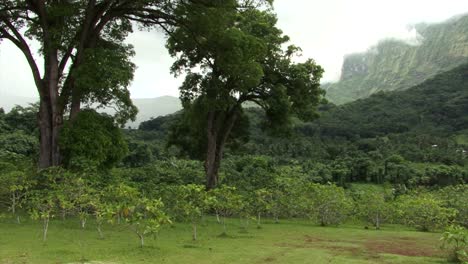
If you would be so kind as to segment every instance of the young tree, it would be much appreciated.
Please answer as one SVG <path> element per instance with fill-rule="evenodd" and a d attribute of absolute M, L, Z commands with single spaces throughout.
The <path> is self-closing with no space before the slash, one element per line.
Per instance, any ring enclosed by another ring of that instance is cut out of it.
<path fill-rule="evenodd" d="M 305 188 L 307 191 L 306 195 L 309 201 L 309 206 L 308 211 L 310 212 L 310 216 L 317 219 L 321 226 L 337 225 L 344 221 L 348 214 L 351 206 L 350 202 L 346 196 L 343 188 L 332 185 L 311 184 Z"/>
<path fill-rule="evenodd" d="M 270 211 L 271 209 L 271 198 L 272 194 L 270 190 L 266 189 L 259 189 L 254 191 L 251 205 L 254 212 L 256 213 L 257 227 L 259 230 L 261 227 L 261 219 L 262 215 Z"/>
<path fill-rule="evenodd" d="M 123 215 L 126 222 L 139 238 L 140 240 L 140 246 L 144 247 L 144 240 L 146 235 L 157 235 L 160 229 L 163 224 L 172 223 L 163 211 L 164 205 L 161 200 L 150 200 L 145 198 L 141 198 L 133 205 L 129 209 L 127 213 Z"/>
<path fill-rule="evenodd" d="M 46 242 L 49 226 L 50 219 L 56 217 L 57 207 L 57 196 L 55 191 L 49 191 L 44 190 L 40 191 L 35 191 L 32 193 L 29 201 L 30 213 L 31 218 L 35 220 L 42 220 L 43 238 L 43 242 Z"/>
<path fill-rule="evenodd" d="M 189 5 L 180 7 L 177 11 L 183 21 L 180 26 L 168 30 L 170 37 L 167 44 L 170 54 L 177 58 L 171 70 L 177 75 L 184 71 L 188 74 L 180 90 L 185 115 L 175 132 L 188 134 L 193 139 L 188 141 L 198 147 L 200 158 L 205 159 L 206 181 L 206 189 L 213 189 L 218 183 L 218 173 L 226 144 L 233 136 L 233 128 L 243 127 L 243 105 L 247 102 L 253 102 L 262 107 L 268 118 L 268 125 L 280 129 L 286 128 L 291 124 L 290 119 L 293 114 L 304 120 L 311 120 L 316 116 L 315 109 L 321 100 L 323 93 L 318 84 L 324 70 L 311 59 L 303 63 L 294 63 L 294 57 L 300 49 L 291 45 L 286 51 L 282 48 L 289 39 L 276 27 L 277 19 L 267 7 L 265 12 L 244 4 L 257 6 L 265 1 L 247 1 L 230 0 L 213 2 L 210 6 L 194 1 Z"/>
<path fill-rule="evenodd" d="M 468 263 L 468 230 L 460 226 L 449 226 L 443 234 L 441 238 L 442 243 L 441 248 L 446 250 L 449 254 L 449 261 L 459 263 Z"/>
<path fill-rule="evenodd" d="M 242 196 L 236 193 L 236 188 L 223 185 L 219 187 L 211 190 L 210 190 L 209 194 L 214 198 L 210 200 L 211 202 L 211 206 L 222 218 L 223 231 L 222 235 L 227 235 L 226 221 L 226 217 L 227 217 L 239 212 L 243 206 Z"/>
<path fill-rule="evenodd" d="M 20 216 L 18 213 L 18 209 L 22 207 L 26 201 L 26 196 L 28 195 L 30 187 L 35 183 L 32 181 L 27 173 L 20 171 L 15 170 L 6 173 L 0 172 L 0 198 L 4 193 L 8 197 L 6 201 L 0 201 L 6 204 L 11 212 L 16 218 L 18 223 L 20 223 Z"/>
<path fill-rule="evenodd" d="M 212 203 L 212 197 L 209 196 L 204 187 L 199 185 L 190 184 L 188 185 L 181 185 L 171 188 L 172 192 L 172 198 L 175 202 L 181 217 L 184 219 L 189 221 L 192 225 L 193 230 L 193 234 L 192 239 L 197 241 L 197 226 L 202 218 L 203 214 L 208 208 L 209 204 Z"/>
<path fill-rule="evenodd" d="M 110 206 L 114 212 L 113 216 L 117 218 L 117 222 L 120 224 L 123 219 L 129 214 L 131 207 L 135 206 L 138 202 L 140 198 L 140 194 L 138 190 L 123 183 L 118 184 L 120 185 L 112 185 L 106 188 L 103 195 L 103 200 L 102 202 Z"/>
<path fill-rule="evenodd" d="M 462 184 L 463 185 L 449 186 L 439 190 L 435 193 L 436 197 L 443 201 L 444 206 L 450 208 L 457 209 L 458 213 L 455 219 L 456 224 L 463 226 L 468 229 L 468 185 Z"/>
<path fill-rule="evenodd" d="M 39 168 L 61 165 L 58 142 L 59 132 L 68 111 L 72 120 L 77 115 L 83 103 L 106 105 L 115 105 L 118 110 L 116 118 L 122 125 L 127 120 L 135 117 L 137 111 L 130 99 L 127 88 L 133 76 L 134 66 L 130 59 L 134 52 L 132 46 L 125 43 L 125 39 L 132 30 L 134 22 L 143 25 L 159 25 L 171 22 L 173 5 L 186 3 L 182 1 L 134 0 L 91 0 L 69 1 L 21 0 L 2 0 L 0 4 L 0 41 L 5 39 L 14 44 L 24 55 L 30 67 L 40 100 L 38 120 L 40 133 L 40 149 Z M 33 40 L 40 44 L 39 56 L 43 62 L 43 67 L 40 66 L 31 49 Z"/>
<path fill-rule="evenodd" d="M 366 191 L 359 193 L 357 198 L 355 202 L 358 215 L 364 219 L 368 222 L 374 225 L 376 229 L 380 229 L 381 224 L 387 216 L 388 212 L 388 205 L 385 199 L 385 194 L 380 192 L 374 191 Z"/>
<path fill-rule="evenodd" d="M 454 208 L 444 208 L 442 201 L 435 198 L 429 194 L 418 194 L 414 195 L 405 195 L 400 197 L 396 202 L 400 217 L 406 225 L 412 226 L 421 231 L 432 231 L 441 228 L 445 228 L 448 224 L 450 219 L 456 216 L 457 212 Z"/>

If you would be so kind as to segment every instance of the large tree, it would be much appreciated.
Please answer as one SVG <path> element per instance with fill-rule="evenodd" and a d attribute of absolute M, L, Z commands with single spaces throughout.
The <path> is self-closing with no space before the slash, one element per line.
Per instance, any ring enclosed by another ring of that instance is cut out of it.
<path fill-rule="evenodd" d="M 133 77 L 134 66 L 129 59 L 134 54 L 132 46 L 123 42 L 136 23 L 146 26 L 168 24 L 171 20 L 171 15 L 174 5 L 187 2 L 183 0 L 176 1 L 162 0 L 1 0 L 0 5 L 0 40 L 5 39 L 10 41 L 23 53 L 29 64 L 40 99 L 38 122 L 40 133 L 40 150 L 39 167 L 44 168 L 61 164 L 58 140 L 60 130 L 66 118 L 75 119 L 83 104 L 112 105 L 117 108 L 116 120 L 121 123 L 135 117 L 137 110 L 130 100 L 127 88 Z M 36 58 L 31 48 L 34 41 L 39 43 L 40 49 Z M 38 64 L 42 61 L 43 65 Z"/>
<path fill-rule="evenodd" d="M 180 89 L 185 115 L 185 129 L 179 127 L 178 132 L 188 132 L 194 140 L 193 144 L 201 143 L 204 151 L 201 157 L 205 160 L 206 180 L 207 189 L 213 189 L 218 184 L 218 173 L 226 144 L 232 136 L 233 129 L 242 123 L 243 106 L 247 102 L 255 103 L 264 109 L 270 126 L 281 129 L 291 126 L 291 117 L 296 116 L 304 120 L 312 120 L 316 115 L 316 107 L 322 99 L 323 92 L 318 84 L 324 70 L 311 59 L 301 63 L 294 62 L 296 53 L 300 51 L 296 46 L 283 47 L 289 40 L 276 25 L 277 19 L 270 9 L 271 1 L 249 1 L 228 0 L 214 1 L 209 5 L 196 2 L 189 5 L 179 7 L 176 12 L 183 20 L 175 27 L 169 30 L 170 37 L 167 44 L 170 53 L 177 58 L 172 68 L 175 75 L 184 72 L 188 75 Z"/>

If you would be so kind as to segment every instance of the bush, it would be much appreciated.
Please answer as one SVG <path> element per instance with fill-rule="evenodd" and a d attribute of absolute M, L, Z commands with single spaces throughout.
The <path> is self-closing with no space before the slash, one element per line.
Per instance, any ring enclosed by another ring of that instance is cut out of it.
<path fill-rule="evenodd" d="M 448 256 L 450 261 L 461 263 L 468 263 L 468 232 L 465 228 L 458 226 L 450 226 L 443 234 L 441 238 L 442 244 L 442 249 L 448 250 Z"/>
<path fill-rule="evenodd" d="M 322 226 L 337 225 L 343 222 L 346 218 L 350 210 L 351 204 L 347 197 L 346 197 L 344 189 L 335 185 L 308 184 L 307 189 L 306 200 L 309 205 L 307 211 L 309 212 L 309 216 L 315 218 Z"/>
<path fill-rule="evenodd" d="M 419 195 L 405 195 L 400 197 L 397 201 L 397 206 L 399 215 L 404 223 L 404 224 L 412 226 L 421 231 L 433 231 L 440 228 L 445 228 L 448 224 L 450 219 L 454 218 L 457 213 L 455 209 L 443 207 L 443 201 L 436 199 L 431 195 L 427 194 L 421 194 Z"/>

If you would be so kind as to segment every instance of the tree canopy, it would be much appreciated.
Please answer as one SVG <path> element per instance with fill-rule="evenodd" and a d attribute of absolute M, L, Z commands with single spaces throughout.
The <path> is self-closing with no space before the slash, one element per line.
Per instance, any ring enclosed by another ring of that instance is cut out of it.
<path fill-rule="evenodd" d="M 182 7 L 175 12 L 185 21 L 171 31 L 167 46 L 171 55 L 177 58 L 171 69 L 176 76 L 184 71 L 188 75 L 180 89 L 185 114 L 191 116 L 183 121 L 188 128 L 178 130 L 206 140 L 204 155 L 208 189 L 214 187 L 218 180 L 218 172 L 224 148 L 234 128 L 240 126 L 243 104 L 251 101 L 263 108 L 268 118 L 267 125 L 279 131 L 289 127 L 292 115 L 305 120 L 310 120 L 317 116 L 315 110 L 324 93 L 318 84 L 324 70 L 311 59 L 301 63 L 294 62 L 300 49 L 292 45 L 285 49 L 282 48 L 290 40 L 276 26 L 277 18 L 268 7 L 263 10 L 256 8 L 234 8 L 240 6 L 239 2 L 232 0 L 207 6 L 197 3 Z"/>

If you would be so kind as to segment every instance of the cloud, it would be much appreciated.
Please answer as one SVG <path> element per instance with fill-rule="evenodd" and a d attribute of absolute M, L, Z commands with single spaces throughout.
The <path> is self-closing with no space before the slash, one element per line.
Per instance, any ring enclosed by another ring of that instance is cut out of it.
<path fill-rule="evenodd" d="M 391 38 L 403 40 L 414 45 L 418 43 L 418 37 L 416 31 L 409 26 L 416 23 L 425 22 L 431 23 L 443 21 L 455 15 L 468 12 L 468 1 L 454 0 L 439 1 L 435 0 L 398 0 L 386 1 L 364 0 L 329 0 L 325 1 L 313 0 L 275 0 L 275 8 L 278 13 L 279 25 L 291 38 L 292 42 L 302 47 L 304 56 L 313 58 L 325 68 L 324 81 L 333 81 L 339 79 L 343 58 L 347 54 L 366 51 L 370 47 L 376 44 L 383 39 Z"/>

